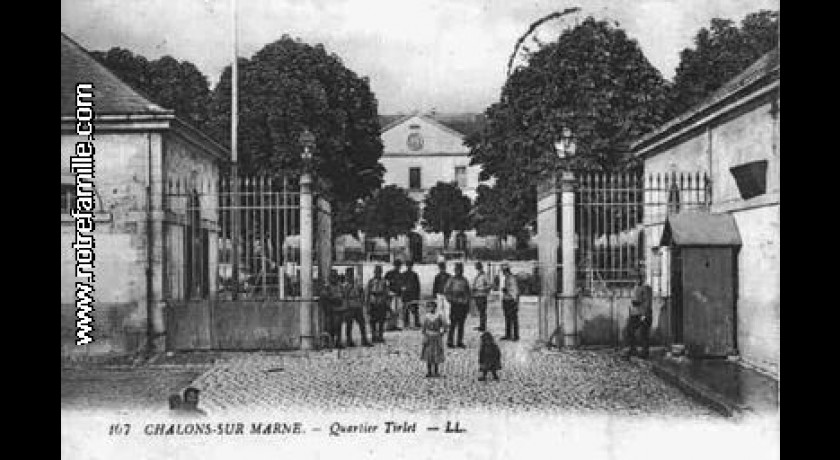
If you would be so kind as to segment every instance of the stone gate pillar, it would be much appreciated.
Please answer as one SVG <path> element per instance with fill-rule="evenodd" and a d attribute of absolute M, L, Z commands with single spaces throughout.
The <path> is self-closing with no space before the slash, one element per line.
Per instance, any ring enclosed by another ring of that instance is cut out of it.
<path fill-rule="evenodd" d="M 302 173 L 300 180 L 300 293 L 301 297 L 300 322 L 300 350 L 310 350 L 314 348 L 313 327 L 312 317 L 314 293 L 312 276 L 313 272 L 313 198 L 311 173 Z"/>
<path fill-rule="evenodd" d="M 562 282 L 560 298 L 560 309 L 562 313 L 563 347 L 575 347 L 579 345 L 577 313 L 576 276 L 575 243 L 575 203 L 574 194 L 576 185 L 573 173 L 569 171 L 563 171 L 560 181 L 561 242 L 562 262 Z"/>
<path fill-rule="evenodd" d="M 323 286 L 332 268 L 333 260 L 333 256 L 331 206 L 330 202 L 322 197 L 317 197 L 317 241 L 314 243 L 317 245 L 318 265 L 318 275 L 319 281 L 318 285 Z M 313 301 L 313 335 L 317 337 L 325 330 L 325 320 L 322 316 L 318 303 Z M 315 297 L 319 296 L 316 292 Z"/>
<path fill-rule="evenodd" d="M 541 284 L 539 309 L 538 314 L 538 336 L 540 342 L 547 343 L 562 336 L 557 331 L 559 327 L 558 302 L 557 270 L 559 241 L 557 232 L 558 212 L 558 193 L 556 185 L 556 180 L 553 178 L 538 187 L 537 222 L 538 264 Z M 556 341 L 550 345 L 559 346 L 563 343 Z"/>

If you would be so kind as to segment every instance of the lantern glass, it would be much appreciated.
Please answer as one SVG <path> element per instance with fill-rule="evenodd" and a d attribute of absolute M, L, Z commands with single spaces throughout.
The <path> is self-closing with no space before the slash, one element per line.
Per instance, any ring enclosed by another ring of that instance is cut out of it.
<path fill-rule="evenodd" d="M 315 145 L 315 136 L 307 128 L 300 134 L 299 141 L 303 148 L 302 158 L 305 160 L 310 160 L 312 156 L 311 150 Z"/>
<path fill-rule="evenodd" d="M 555 149 L 559 158 L 564 158 L 574 156 L 576 149 L 576 145 L 572 131 L 568 128 L 564 127 L 559 140 L 555 142 Z"/>

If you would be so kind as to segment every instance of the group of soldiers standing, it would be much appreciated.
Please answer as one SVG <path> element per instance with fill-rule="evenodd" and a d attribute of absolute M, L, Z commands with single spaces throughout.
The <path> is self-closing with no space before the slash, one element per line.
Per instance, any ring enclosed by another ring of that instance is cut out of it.
<path fill-rule="evenodd" d="M 326 314 L 328 332 L 335 348 L 352 347 L 356 345 L 353 339 L 353 325 L 358 324 L 362 346 L 372 347 L 376 343 L 384 343 L 384 332 L 421 328 L 419 311 L 421 290 L 420 281 L 411 261 L 405 262 L 405 271 L 401 271 L 403 263 L 395 259 L 392 269 L 383 275 L 383 266 L 375 265 L 373 278 L 368 281 L 366 288 L 356 281 L 353 269 L 349 268 L 342 275 L 333 269 L 321 291 L 320 300 Z M 471 282 L 463 276 L 463 263 L 455 263 L 454 274 L 447 273 L 446 262 L 438 262 L 439 272 L 433 280 L 432 294 L 440 309 L 449 313 L 449 322 L 447 344 L 450 348 L 459 347 L 464 348 L 464 329 L 470 306 L 473 301 L 479 314 L 479 324 L 474 330 L 485 332 L 487 327 L 487 297 L 493 288 L 501 291 L 506 330 L 502 340 L 519 340 L 518 307 L 519 291 L 516 278 L 506 263 L 501 265 L 502 273 L 491 283 L 480 261 L 475 264 L 477 274 Z M 366 309 L 371 332 L 368 340 L 365 310 Z M 341 339 L 342 325 L 345 330 L 345 344 Z M 398 324 L 402 318 L 402 329 Z"/>

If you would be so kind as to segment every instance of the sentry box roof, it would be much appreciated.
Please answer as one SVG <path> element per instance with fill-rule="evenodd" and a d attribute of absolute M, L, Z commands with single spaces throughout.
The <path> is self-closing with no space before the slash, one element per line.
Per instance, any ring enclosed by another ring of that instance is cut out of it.
<path fill-rule="evenodd" d="M 714 246 L 719 247 L 724 246 L 729 247 L 742 245 L 742 241 L 734 218 L 729 214 L 713 214 L 702 212 L 684 212 L 668 217 L 661 239 L 660 246 Z"/>

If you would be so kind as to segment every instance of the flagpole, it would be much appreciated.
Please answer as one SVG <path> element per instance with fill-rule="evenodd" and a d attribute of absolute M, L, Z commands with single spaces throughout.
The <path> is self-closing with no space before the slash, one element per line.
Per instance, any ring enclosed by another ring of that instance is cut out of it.
<path fill-rule="evenodd" d="M 238 146 L 237 142 L 238 128 L 238 16 L 237 0 L 232 0 L 232 67 L 231 90 L 231 175 L 231 191 L 232 219 L 231 223 L 232 239 L 232 269 L 234 290 L 233 295 L 234 300 L 238 297 L 239 289 L 239 253 L 238 248 L 240 236 L 238 232 L 240 207 L 239 192 L 238 161 Z"/>

